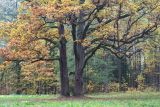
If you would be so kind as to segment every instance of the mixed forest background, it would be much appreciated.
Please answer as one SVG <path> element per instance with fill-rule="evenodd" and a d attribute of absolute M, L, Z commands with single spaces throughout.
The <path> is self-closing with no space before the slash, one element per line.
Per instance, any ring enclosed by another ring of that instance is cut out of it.
<path fill-rule="evenodd" d="M 86 93 L 103 92 L 136 91 L 160 91 L 160 20 L 160 0 L 0 0 L 0 79 L 0 94 L 57 94 L 59 93 L 64 96 L 72 95 L 79 96 L 83 95 Z"/>

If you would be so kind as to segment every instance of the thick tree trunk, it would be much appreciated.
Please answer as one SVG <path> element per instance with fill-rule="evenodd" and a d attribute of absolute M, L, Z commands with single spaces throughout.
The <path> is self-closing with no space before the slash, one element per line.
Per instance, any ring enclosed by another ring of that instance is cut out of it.
<path fill-rule="evenodd" d="M 76 40 L 79 42 L 74 42 L 74 46 L 73 49 L 74 47 L 75 61 L 75 83 L 74 92 L 74 96 L 83 96 L 84 92 L 83 94 L 83 72 L 85 60 L 84 48 L 82 44 L 82 43 L 84 39 L 84 35 L 83 35 L 85 24 L 84 20 L 83 22 L 84 18 L 84 13 L 82 9 L 80 12 L 80 14 L 78 20 L 80 22 L 82 22 L 77 25 L 78 26 L 74 25 L 72 27 L 72 32 L 73 40 L 76 41 Z M 84 1 L 85 0 L 80 0 L 80 3 L 83 3 Z M 77 26 L 77 30 L 76 28 Z"/>
<path fill-rule="evenodd" d="M 75 86 L 74 95 L 77 96 L 83 96 L 84 92 L 83 94 L 83 71 L 84 61 L 85 59 L 83 46 L 81 44 L 77 44 L 77 51 L 78 53 L 75 59 L 75 65 L 76 63 L 75 70 L 76 70 L 75 75 Z"/>
<path fill-rule="evenodd" d="M 83 76 L 84 60 L 85 60 L 84 49 L 81 43 L 81 42 L 83 39 L 83 33 L 84 27 L 84 23 L 80 23 L 77 29 L 77 24 L 76 26 L 73 22 L 72 27 L 72 37 L 74 42 L 73 47 L 75 59 L 75 82 L 74 86 L 73 95 L 79 97 L 79 96 L 83 96 L 84 92 L 83 94 Z M 79 20 L 80 22 L 83 18 L 82 15 L 82 11 Z M 80 42 L 75 42 L 78 40 Z"/>
<path fill-rule="evenodd" d="M 85 16 L 86 14 L 84 10 L 82 10 L 84 9 L 80 10 L 80 13 L 78 18 L 74 18 L 76 19 L 75 21 L 79 20 L 78 21 L 78 24 L 75 25 L 73 22 L 72 29 L 72 35 L 74 43 L 74 47 L 72 48 L 74 48 L 75 60 L 75 82 L 74 95 L 77 96 L 82 96 L 84 95 L 83 88 L 83 72 L 85 65 L 87 61 L 88 57 L 86 59 L 84 47 L 82 44 L 82 43 L 86 37 L 86 34 L 89 27 L 92 21 L 90 23 L 89 19 L 87 23 L 87 21 L 85 21 Z M 81 4 L 85 3 L 85 0 L 79 0 L 80 5 Z M 94 52 L 93 53 L 94 55 Z"/>
<path fill-rule="evenodd" d="M 67 62 L 66 46 L 66 40 L 64 36 L 64 25 L 62 24 L 60 24 L 59 29 L 60 41 L 60 45 L 59 49 L 60 53 L 60 72 L 61 86 L 61 95 L 63 96 L 67 96 L 65 97 L 70 96 L 69 87 L 69 79 L 68 75 Z"/>

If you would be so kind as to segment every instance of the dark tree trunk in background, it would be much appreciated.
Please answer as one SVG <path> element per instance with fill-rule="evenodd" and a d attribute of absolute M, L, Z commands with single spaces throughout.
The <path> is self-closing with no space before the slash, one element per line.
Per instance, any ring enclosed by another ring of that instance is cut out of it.
<path fill-rule="evenodd" d="M 60 41 L 60 45 L 59 49 L 60 53 L 60 62 L 59 60 L 60 66 L 60 72 L 61 86 L 61 95 L 63 96 L 67 96 L 65 97 L 70 96 L 69 87 L 69 79 L 68 75 L 67 62 L 66 46 L 66 44 L 67 42 L 64 36 L 64 25 L 62 24 L 60 24 L 58 30 L 59 28 Z"/>
<path fill-rule="evenodd" d="M 16 67 L 15 65 L 16 73 L 16 94 L 18 94 L 18 95 L 22 93 L 21 88 L 21 77 L 20 79 L 21 75 L 21 68 L 20 61 L 15 61 Z"/>
<path fill-rule="evenodd" d="M 119 91 L 121 91 L 122 81 L 122 65 L 121 67 L 122 62 L 121 59 L 119 59 L 117 60 L 118 70 L 118 77 L 119 87 Z"/>
<path fill-rule="evenodd" d="M 125 87 L 122 87 L 122 84 L 127 83 L 129 82 L 128 75 L 127 77 L 128 71 L 128 66 L 126 57 L 122 57 L 124 58 L 118 59 L 117 63 L 118 61 L 117 66 L 118 64 L 118 77 L 119 87 L 120 85 L 119 90 L 121 91 L 125 91 L 125 88 L 124 90 Z"/>

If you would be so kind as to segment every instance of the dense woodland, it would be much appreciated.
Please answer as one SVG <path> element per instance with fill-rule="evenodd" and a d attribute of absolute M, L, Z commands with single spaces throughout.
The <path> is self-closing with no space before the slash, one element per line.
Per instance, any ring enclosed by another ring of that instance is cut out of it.
<path fill-rule="evenodd" d="M 63 96 L 82 96 L 87 93 L 102 92 L 137 91 L 160 91 L 160 12 L 160 0 L 1 0 L 0 3 L 0 78 L 0 94 L 60 94 Z"/>

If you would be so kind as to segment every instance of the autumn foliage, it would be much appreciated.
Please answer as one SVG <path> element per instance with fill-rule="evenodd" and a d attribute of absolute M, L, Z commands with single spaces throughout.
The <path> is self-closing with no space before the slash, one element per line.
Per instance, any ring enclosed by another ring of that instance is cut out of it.
<path fill-rule="evenodd" d="M 18 77 L 19 81 L 23 81 L 19 88 L 27 84 L 35 86 L 33 89 L 41 90 L 34 84 L 43 84 L 50 83 L 54 86 L 53 82 L 56 80 L 56 76 L 54 73 L 54 68 L 55 60 L 59 60 L 60 76 L 62 95 L 69 96 L 70 90 L 65 88 L 65 87 L 69 88 L 69 79 L 67 65 L 67 48 L 67 43 L 71 44 L 73 48 L 73 54 L 75 66 L 74 79 L 75 78 L 73 95 L 80 96 L 84 94 L 83 90 L 84 82 L 83 80 L 84 70 L 88 62 L 96 53 L 101 51 L 102 49 L 108 52 L 108 51 L 115 56 L 120 59 L 127 58 L 125 57 L 131 58 L 131 56 L 140 51 L 142 48 L 136 49 L 138 50 L 133 50 L 134 47 L 139 47 L 139 43 L 144 41 L 153 36 L 155 32 L 159 32 L 160 18 L 160 1 L 158 0 L 88 0 L 24 0 L 21 4 L 18 10 L 19 13 L 16 21 L 12 22 L 8 22 L 1 23 L 0 28 L 0 35 L 1 39 L 6 39 L 7 43 L 5 47 L 0 48 L 0 55 L 6 63 L 6 61 L 11 62 L 18 62 L 19 69 L 22 80 Z M 20 91 L 24 91 L 23 89 Z"/>

